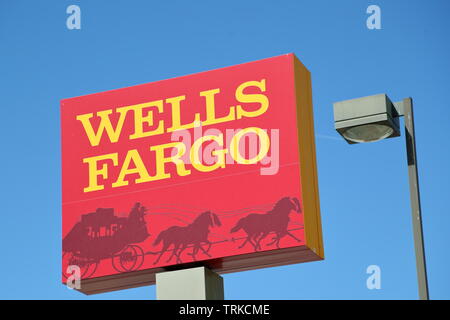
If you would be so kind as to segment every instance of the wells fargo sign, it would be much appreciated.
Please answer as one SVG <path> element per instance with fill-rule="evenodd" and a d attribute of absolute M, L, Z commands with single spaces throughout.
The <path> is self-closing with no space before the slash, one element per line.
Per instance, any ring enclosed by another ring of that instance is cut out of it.
<path fill-rule="evenodd" d="M 90 294 L 155 283 L 155 273 L 185 267 L 204 265 L 219 273 L 223 273 L 323 259 L 323 252 L 316 169 L 310 74 L 292 53 L 263 60 L 192 75 L 64 100 L 61 105 L 62 151 L 63 283 L 76 265 L 81 274 L 81 291 Z"/>

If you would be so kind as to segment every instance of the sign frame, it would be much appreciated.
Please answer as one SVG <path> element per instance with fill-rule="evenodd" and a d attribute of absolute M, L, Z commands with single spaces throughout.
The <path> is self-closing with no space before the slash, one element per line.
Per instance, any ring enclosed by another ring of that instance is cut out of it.
<path fill-rule="evenodd" d="M 215 272 L 221 274 L 289 264 L 323 260 L 324 254 L 322 235 L 315 144 L 311 81 L 310 73 L 293 53 L 230 67 L 223 68 L 183 77 L 157 82 L 159 86 L 166 84 L 170 85 L 171 81 L 182 78 L 199 77 L 211 74 L 219 76 L 222 71 L 237 70 L 247 65 L 260 66 L 277 62 L 286 70 L 286 90 L 292 94 L 297 129 L 296 134 L 297 145 L 291 147 L 297 149 L 299 166 L 299 182 L 301 186 L 301 211 L 303 222 L 303 230 L 304 242 L 300 245 L 293 245 L 288 247 L 260 250 L 256 249 L 252 252 L 187 262 L 114 274 L 104 275 L 97 277 L 82 279 L 80 291 L 86 294 L 93 294 L 155 284 L 155 274 L 161 272 L 201 266 L 205 266 Z M 98 95 L 100 101 L 103 96 L 120 92 L 124 93 L 133 88 L 152 84 L 153 83 L 115 90 L 92 95 L 61 100 L 61 109 L 63 181 L 63 231 L 64 240 L 68 237 L 67 226 L 64 217 L 65 211 L 68 205 L 67 196 L 72 177 L 67 172 L 72 169 L 67 164 L 69 158 L 67 151 L 70 147 L 68 141 L 72 141 L 75 134 L 71 128 L 66 127 L 68 120 L 66 111 L 75 108 L 77 104 L 82 104 L 83 99 L 95 99 Z M 67 275 L 61 279 L 63 283 L 67 282 Z M 63 243 L 63 248 L 68 246 Z"/>

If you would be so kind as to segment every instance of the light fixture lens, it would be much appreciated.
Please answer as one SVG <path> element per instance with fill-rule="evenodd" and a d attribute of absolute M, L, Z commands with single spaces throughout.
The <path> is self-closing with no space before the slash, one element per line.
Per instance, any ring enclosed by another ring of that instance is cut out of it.
<path fill-rule="evenodd" d="M 343 132 L 343 136 L 348 140 L 357 143 L 372 142 L 381 140 L 386 138 L 392 135 L 394 131 L 391 127 L 381 124 L 367 124 L 365 125 L 357 126 L 349 128 Z"/>

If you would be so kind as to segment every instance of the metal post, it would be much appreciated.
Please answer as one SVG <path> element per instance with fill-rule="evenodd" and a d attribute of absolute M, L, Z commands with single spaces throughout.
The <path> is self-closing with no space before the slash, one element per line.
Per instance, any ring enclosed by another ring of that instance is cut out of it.
<path fill-rule="evenodd" d="M 198 267 L 196 268 L 192 268 L 173 271 L 169 271 L 158 273 L 156 275 L 156 294 L 158 300 L 224 300 L 224 290 L 223 279 L 221 276 L 207 268 L 203 267 Z"/>
<path fill-rule="evenodd" d="M 419 187 L 416 150 L 414 124 L 413 105 L 412 98 L 407 98 L 403 100 L 403 107 L 405 126 L 406 145 L 407 153 L 408 168 L 410 192 L 410 197 L 412 213 L 413 229 L 416 263 L 418 281 L 419 297 L 422 300 L 428 300 L 429 298 L 428 285 L 426 267 L 426 260 L 424 248 L 423 232 L 421 210 Z"/>

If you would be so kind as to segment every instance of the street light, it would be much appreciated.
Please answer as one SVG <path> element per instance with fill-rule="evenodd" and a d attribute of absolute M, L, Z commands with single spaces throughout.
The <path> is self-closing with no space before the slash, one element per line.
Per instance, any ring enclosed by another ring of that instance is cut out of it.
<path fill-rule="evenodd" d="M 376 95 L 349 100 L 334 103 L 334 112 L 335 128 L 349 144 L 369 142 L 373 142 L 389 138 L 400 136 L 400 132 L 399 117 L 404 116 L 406 144 L 410 191 L 410 197 L 412 213 L 414 241 L 418 282 L 419 296 L 421 300 L 428 300 L 429 298 L 422 224 L 416 150 L 414 128 L 413 105 L 411 98 L 406 98 L 399 102 L 392 103 L 385 93 Z"/>

